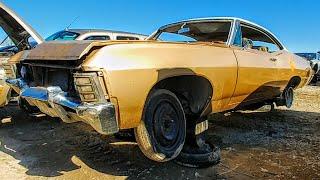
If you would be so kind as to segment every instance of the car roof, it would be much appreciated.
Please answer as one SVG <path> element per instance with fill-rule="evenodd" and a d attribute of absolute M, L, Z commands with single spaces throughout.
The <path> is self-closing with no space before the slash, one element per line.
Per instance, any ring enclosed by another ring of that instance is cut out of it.
<path fill-rule="evenodd" d="M 231 17 L 225 16 L 227 17 L 220 16 L 222 17 L 219 16 L 215 17 L 211 17 L 197 18 L 184 20 L 173 23 L 171 23 L 167 25 L 163 26 L 159 28 L 160 30 L 172 26 L 176 24 L 180 24 L 185 22 L 189 22 L 206 21 L 222 20 L 235 21 L 239 21 L 247 24 L 252 25 L 259 28 L 260 29 L 268 33 L 274 37 L 280 44 L 283 48 L 284 50 L 288 50 L 287 49 L 284 45 L 279 39 L 279 38 L 266 28 L 262 26 L 252 22 L 251 21 L 236 17 Z"/>
<path fill-rule="evenodd" d="M 170 26 L 172 25 L 181 23 L 186 22 L 200 21 L 204 21 L 209 20 L 207 21 L 214 20 L 222 20 L 239 21 L 244 22 L 258 27 L 265 30 L 269 32 L 269 30 L 262 26 L 252 22 L 251 21 L 236 17 L 221 17 L 217 16 L 219 17 L 210 17 L 198 18 L 188 19 L 180 21 L 163 26 L 163 27 Z"/>

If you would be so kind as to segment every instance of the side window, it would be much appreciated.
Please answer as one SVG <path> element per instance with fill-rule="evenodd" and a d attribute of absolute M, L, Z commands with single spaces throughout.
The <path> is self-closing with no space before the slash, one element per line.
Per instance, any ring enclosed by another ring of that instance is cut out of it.
<path fill-rule="evenodd" d="M 124 36 L 118 36 L 117 35 L 116 40 L 138 40 L 140 39 L 136 37 Z"/>
<path fill-rule="evenodd" d="M 261 51 L 270 52 L 270 53 L 275 52 L 280 50 L 280 48 L 276 45 L 275 44 L 262 41 L 253 41 L 253 49 L 256 49 Z"/>
<path fill-rule="evenodd" d="M 110 40 L 110 37 L 108 36 L 90 36 L 85 39 L 83 40 Z"/>
<path fill-rule="evenodd" d="M 280 49 L 280 48 L 266 33 L 261 30 L 255 29 L 255 28 L 244 25 L 241 25 L 242 37 L 242 47 L 254 49 L 265 52 L 268 52 L 270 53 L 281 50 Z"/>

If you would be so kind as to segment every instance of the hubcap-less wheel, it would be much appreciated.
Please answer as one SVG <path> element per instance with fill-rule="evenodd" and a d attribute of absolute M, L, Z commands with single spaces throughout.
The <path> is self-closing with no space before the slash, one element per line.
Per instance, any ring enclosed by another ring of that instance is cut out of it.
<path fill-rule="evenodd" d="M 162 101 L 164 102 L 159 103 L 157 108 L 154 114 L 153 126 L 154 130 L 154 135 L 156 140 L 162 148 L 169 148 L 173 146 L 176 142 L 177 137 L 179 134 L 179 129 L 176 129 L 180 126 L 179 121 L 178 115 L 173 106 L 170 102 Z"/>
<path fill-rule="evenodd" d="M 293 100 L 294 96 L 293 88 L 292 87 L 288 88 L 285 92 L 285 98 L 286 106 L 287 108 L 291 108 L 293 104 Z"/>
<path fill-rule="evenodd" d="M 154 92 L 149 98 L 146 104 L 144 112 L 143 121 L 135 130 L 136 138 L 140 148 L 145 155 L 149 158 L 155 161 L 162 162 L 168 161 L 173 159 L 177 157 L 180 153 L 183 147 L 185 141 L 186 133 L 186 124 L 184 112 L 181 104 L 177 97 L 171 92 L 166 90 L 161 89 Z"/>

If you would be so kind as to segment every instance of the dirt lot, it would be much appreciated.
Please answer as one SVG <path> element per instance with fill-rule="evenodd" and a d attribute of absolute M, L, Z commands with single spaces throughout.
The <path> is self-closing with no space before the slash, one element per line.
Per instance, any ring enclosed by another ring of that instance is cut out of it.
<path fill-rule="evenodd" d="M 297 92 L 295 104 L 293 108 L 289 110 L 283 108 L 270 112 L 266 108 L 253 112 L 240 112 L 225 114 L 217 114 L 211 117 L 211 128 L 208 136 L 211 141 L 219 144 L 222 150 L 222 162 L 217 166 L 204 169 L 185 168 L 174 163 L 158 164 L 150 161 L 143 156 L 134 142 L 123 142 L 111 137 L 101 136 L 86 125 L 81 123 L 73 124 L 65 124 L 56 119 L 46 117 L 38 118 L 29 117 L 13 105 L 0 110 L 0 116 L 2 120 L 0 127 L 0 179 L 44 179 L 48 178 L 63 179 L 101 179 L 105 178 L 116 179 L 240 179 L 255 179 L 259 178 L 272 179 L 320 179 L 320 87 L 309 86 Z"/>

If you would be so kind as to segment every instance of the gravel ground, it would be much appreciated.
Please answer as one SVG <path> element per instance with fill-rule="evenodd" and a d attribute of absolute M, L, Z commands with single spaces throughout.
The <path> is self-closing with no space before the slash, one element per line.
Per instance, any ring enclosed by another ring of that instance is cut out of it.
<path fill-rule="evenodd" d="M 66 124 L 57 119 L 46 117 L 34 118 L 27 115 L 14 106 L 9 106 L 0 110 L 1 121 L 0 126 L 0 171 L 1 179 L 45 179 L 49 178 L 60 179 L 191 179 L 320 179 L 320 87 L 308 86 L 296 92 L 296 100 L 293 109 L 278 108 L 270 112 L 267 106 L 257 111 L 247 111 L 223 114 L 216 114 L 210 117 L 210 129 L 208 133 L 209 140 L 219 145 L 222 151 L 222 161 L 218 166 L 202 169 L 188 168 L 182 167 L 172 162 L 163 164 L 154 163 L 145 158 L 140 151 L 136 143 L 120 141 L 113 137 L 101 136 L 88 126 L 82 123 Z"/>

